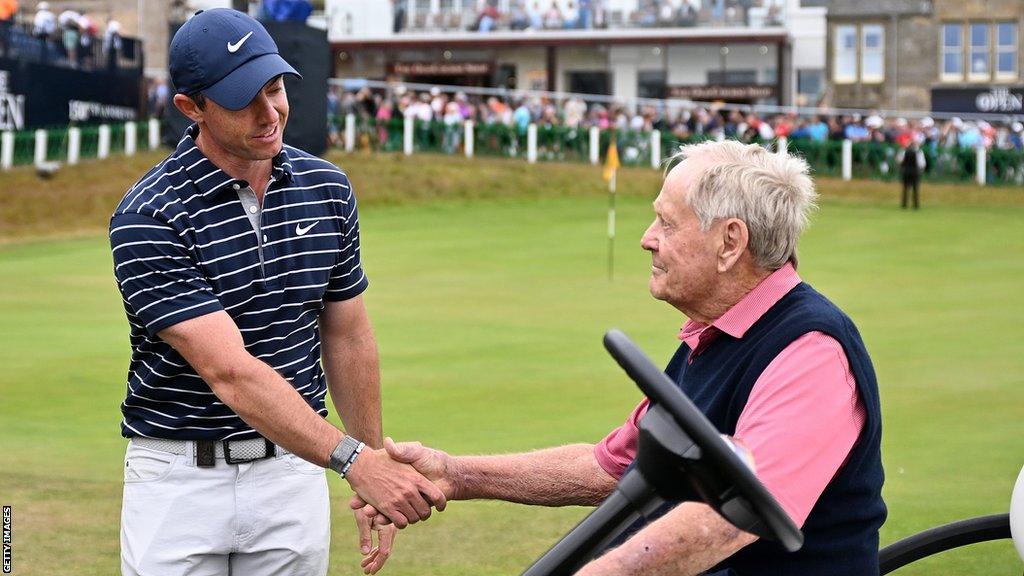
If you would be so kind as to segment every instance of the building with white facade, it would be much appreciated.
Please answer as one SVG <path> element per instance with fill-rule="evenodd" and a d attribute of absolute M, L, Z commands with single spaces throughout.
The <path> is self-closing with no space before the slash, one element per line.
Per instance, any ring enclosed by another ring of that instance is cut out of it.
<path fill-rule="evenodd" d="M 326 0 L 325 7 L 336 77 L 458 85 L 563 91 L 608 95 L 624 101 L 637 97 L 678 97 L 692 100 L 814 105 L 824 88 L 826 9 L 817 2 L 796 0 L 544 0 Z"/>

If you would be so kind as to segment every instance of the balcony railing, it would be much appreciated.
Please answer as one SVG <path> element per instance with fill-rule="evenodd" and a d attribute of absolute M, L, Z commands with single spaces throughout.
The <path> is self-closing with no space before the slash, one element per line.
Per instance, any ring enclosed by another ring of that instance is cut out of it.
<path fill-rule="evenodd" d="M 393 20 L 396 33 L 450 32 L 549 31 L 588 29 L 678 28 L 695 27 L 746 27 L 755 28 L 783 26 L 785 21 L 785 0 L 684 0 L 680 2 L 665 0 L 639 0 L 606 8 L 593 7 L 597 2 L 584 2 L 585 6 L 567 10 L 553 10 L 551 0 L 490 0 L 485 8 L 479 8 L 476 0 L 410 0 L 394 2 Z M 564 8 L 572 3 L 560 3 Z"/>

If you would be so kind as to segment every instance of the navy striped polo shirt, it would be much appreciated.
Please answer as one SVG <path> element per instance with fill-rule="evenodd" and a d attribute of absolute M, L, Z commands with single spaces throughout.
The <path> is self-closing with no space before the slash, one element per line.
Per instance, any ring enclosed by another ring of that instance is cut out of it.
<path fill-rule="evenodd" d="M 111 218 L 110 235 L 115 275 L 128 318 L 132 351 L 121 427 L 123 435 L 190 440 L 251 439 L 259 435 L 218 399 L 182 356 L 157 336 L 160 331 L 182 321 L 221 310 L 226 311 L 240 329 L 247 351 L 286 378 L 317 413 L 326 417 L 326 382 L 320 363 L 320 342 L 317 319 L 326 301 L 341 301 L 360 295 L 368 285 L 360 263 L 358 216 L 355 197 L 347 176 L 329 162 L 287 145 L 273 160 L 272 177 L 261 208 L 247 182 L 230 177 L 206 158 L 194 143 L 199 127 L 193 124 L 170 156 L 151 170 L 129 190 Z"/>

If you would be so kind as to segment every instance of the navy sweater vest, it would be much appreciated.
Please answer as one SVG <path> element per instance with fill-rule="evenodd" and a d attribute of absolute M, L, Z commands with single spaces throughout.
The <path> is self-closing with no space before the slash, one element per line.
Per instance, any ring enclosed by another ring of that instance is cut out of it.
<path fill-rule="evenodd" d="M 776 543 L 760 540 L 746 547 L 710 571 L 714 576 L 783 575 L 866 576 L 878 573 L 878 531 L 886 517 L 886 508 L 881 496 L 884 475 L 880 456 L 881 418 L 877 384 L 872 364 L 856 327 L 842 311 L 807 284 L 801 283 L 780 300 L 739 339 L 723 333 L 689 363 L 690 348 L 682 344 L 666 368 L 667 373 L 721 432 L 732 435 L 755 382 L 771 361 L 792 342 L 808 332 L 819 331 L 832 337 L 843 346 L 867 415 L 864 427 L 846 462 L 819 498 L 802 527 L 806 541 L 799 552 L 789 553 Z"/>

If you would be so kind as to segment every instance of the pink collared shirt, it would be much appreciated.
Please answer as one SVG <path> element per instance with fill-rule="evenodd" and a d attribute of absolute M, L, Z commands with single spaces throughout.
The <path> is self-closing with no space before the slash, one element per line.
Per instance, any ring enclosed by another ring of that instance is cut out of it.
<path fill-rule="evenodd" d="M 792 342 L 767 367 L 755 383 L 737 423 L 735 436 L 753 452 L 758 477 L 798 525 L 802 526 L 818 498 L 846 460 L 864 425 L 865 411 L 844 351 L 835 339 L 821 332 L 809 332 Z M 709 325 L 688 320 L 678 335 L 693 351 L 691 356 L 698 355 L 723 332 L 738 339 L 778 301 L 801 281 L 792 265 L 788 264 L 767 277 L 733 307 Z M 645 398 L 634 410 L 624 424 L 613 431 L 595 447 L 595 455 L 601 467 L 616 478 L 621 476 L 636 454 L 638 425 L 648 406 Z"/>

